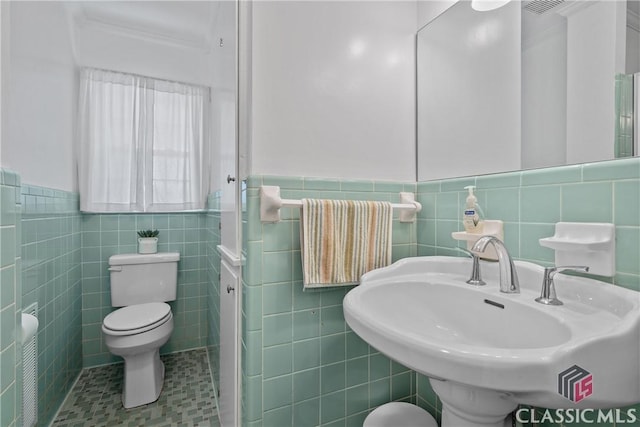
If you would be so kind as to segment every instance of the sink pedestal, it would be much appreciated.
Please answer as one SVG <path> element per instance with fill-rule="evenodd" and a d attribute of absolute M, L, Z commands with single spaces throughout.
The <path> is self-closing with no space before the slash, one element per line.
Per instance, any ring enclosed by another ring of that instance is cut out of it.
<path fill-rule="evenodd" d="M 512 423 L 506 418 L 517 408 L 518 404 L 510 399 L 505 393 L 463 385 L 455 382 L 430 379 L 431 386 L 443 403 L 441 427 L 503 427 Z"/>

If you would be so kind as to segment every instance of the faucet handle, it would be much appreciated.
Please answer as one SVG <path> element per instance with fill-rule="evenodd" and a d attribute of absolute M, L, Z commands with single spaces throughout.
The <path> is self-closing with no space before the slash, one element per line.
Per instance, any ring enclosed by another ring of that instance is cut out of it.
<path fill-rule="evenodd" d="M 559 272 L 565 271 L 566 270 L 570 270 L 588 272 L 590 267 L 586 266 L 556 266 L 554 267 L 546 267 L 544 273 L 546 278 L 548 276 L 550 280 L 552 280 L 554 275 Z"/>
<path fill-rule="evenodd" d="M 586 272 L 590 271 L 588 266 L 557 266 L 555 267 L 546 267 L 544 270 L 543 282 L 540 297 L 535 299 L 535 301 L 546 305 L 562 305 L 563 303 L 556 297 L 555 286 L 553 279 L 556 273 L 566 270 L 582 271 Z"/>
<path fill-rule="evenodd" d="M 481 278 L 480 274 L 479 259 L 478 255 L 468 250 L 463 248 L 457 247 L 456 249 L 460 250 L 468 255 L 472 258 L 472 270 L 470 278 L 465 283 L 476 286 L 483 286 L 487 284 Z"/>

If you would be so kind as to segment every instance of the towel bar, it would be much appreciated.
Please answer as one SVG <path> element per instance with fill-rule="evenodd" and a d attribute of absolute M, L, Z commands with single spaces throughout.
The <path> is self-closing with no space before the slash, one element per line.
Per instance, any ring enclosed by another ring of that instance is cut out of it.
<path fill-rule="evenodd" d="M 260 218 L 262 223 L 271 223 L 280 221 L 280 209 L 283 207 L 302 207 L 302 200 L 288 199 L 282 199 L 280 196 L 280 186 L 266 186 L 264 185 L 260 187 Z M 407 192 L 400 192 L 400 197 L 401 203 L 391 203 L 392 209 L 396 209 L 400 211 L 399 222 L 414 222 L 416 218 L 416 214 L 421 211 L 422 205 L 416 201 L 413 193 Z"/>

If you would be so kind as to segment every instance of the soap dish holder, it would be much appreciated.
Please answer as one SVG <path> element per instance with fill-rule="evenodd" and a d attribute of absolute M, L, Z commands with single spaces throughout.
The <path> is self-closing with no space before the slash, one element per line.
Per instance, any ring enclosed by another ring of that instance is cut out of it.
<path fill-rule="evenodd" d="M 455 240 L 466 241 L 467 243 L 467 250 L 471 251 L 473 246 L 479 238 L 489 235 L 499 238 L 502 242 L 504 240 L 503 221 L 499 220 L 482 220 L 483 227 L 481 233 L 471 233 L 464 231 L 452 232 L 452 236 Z M 474 252 L 474 254 L 478 255 L 481 259 L 494 260 L 494 261 L 498 259 L 494 246 L 487 246 L 485 252 Z"/>
<path fill-rule="evenodd" d="M 556 224 L 554 236 L 539 239 L 540 246 L 551 248 L 555 251 L 555 262 L 556 266 L 569 265 L 580 265 L 589 267 L 589 273 L 604 276 L 615 276 L 615 225 L 610 223 L 584 223 L 560 222 Z"/>

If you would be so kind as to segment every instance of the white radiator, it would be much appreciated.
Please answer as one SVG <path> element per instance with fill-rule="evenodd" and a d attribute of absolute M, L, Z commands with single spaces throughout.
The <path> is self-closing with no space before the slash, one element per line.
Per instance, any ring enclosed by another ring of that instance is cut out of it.
<path fill-rule="evenodd" d="M 38 386 L 37 382 L 38 370 L 37 327 L 38 326 L 37 317 L 38 306 L 36 302 L 27 307 L 23 312 L 22 339 L 23 343 L 22 352 L 23 384 L 23 427 L 31 427 L 35 426 L 37 420 L 38 406 L 38 395 L 37 397 Z"/>

